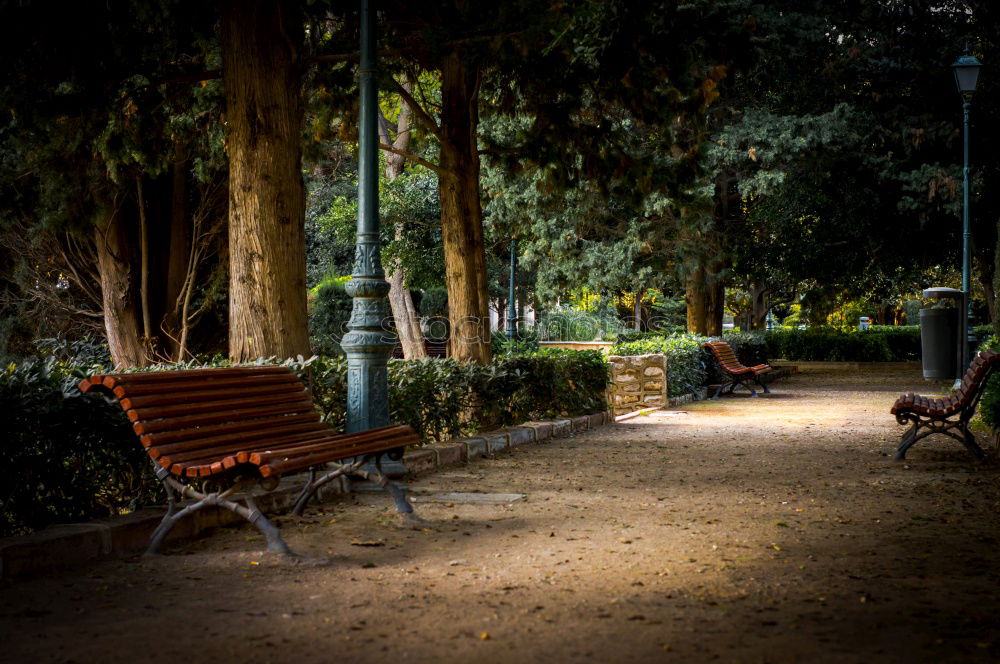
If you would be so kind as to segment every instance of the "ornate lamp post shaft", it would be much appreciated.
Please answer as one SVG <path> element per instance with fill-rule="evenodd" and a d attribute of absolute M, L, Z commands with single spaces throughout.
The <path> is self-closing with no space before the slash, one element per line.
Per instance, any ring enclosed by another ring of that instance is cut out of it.
<path fill-rule="evenodd" d="M 390 286 L 385 280 L 380 258 L 378 198 L 378 165 L 376 128 L 377 108 L 374 14 L 370 9 L 368 0 L 361 0 L 359 175 L 359 198 L 355 263 L 351 281 L 344 287 L 353 300 L 352 314 L 348 325 L 349 332 L 340 341 L 348 359 L 348 395 L 346 433 L 356 432 L 389 425 L 387 362 L 396 340 L 383 323 L 388 320 L 389 312 L 386 296 Z"/>
<path fill-rule="evenodd" d="M 512 238 L 510 245 L 510 261 L 509 288 L 508 307 L 506 329 L 506 335 L 509 341 L 514 341 L 517 336 L 517 313 L 515 288 L 516 262 L 517 242 L 516 238 Z"/>
<path fill-rule="evenodd" d="M 970 141 L 969 137 L 971 100 L 976 88 L 980 69 L 983 65 L 977 58 L 969 54 L 967 45 L 965 54 L 952 65 L 957 88 L 963 99 L 963 214 L 962 277 L 963 305 L 960 323 L 960 361 L 957 370 L 959 380 L 970 360 L 970 349 L 975 340 L 971 324 L 971 277 L 970 206 L 970 167 L 969 163 Z"/>
<path fill-rule="evenodd" d="M 963 102 L 963 221 L 962 289 L 964 294 L 963 326 L 961 331 L 964 341 L 962 353 L 962 362 L 959 368 L 959 374 L 963 373 L 970 360 L 971 345 L 974 341 L 972 326 L 971 260 L 970 225 L 970 165 L 969 161 L 970 143 L 970 115 L 971 99 L 967 96 Z"/>

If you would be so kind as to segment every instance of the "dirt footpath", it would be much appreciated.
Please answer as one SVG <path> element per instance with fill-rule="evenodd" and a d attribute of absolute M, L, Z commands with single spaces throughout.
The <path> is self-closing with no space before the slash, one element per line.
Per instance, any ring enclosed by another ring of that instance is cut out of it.
<path fill-rule="evenodd" d="M 958 443 L 938 436 L 916 444 L 904 465 L 890 460 L 902 429 L 887 412 L 903 389 L 929 390 L 915 371 L 884 374 L 813 372 L 779 382 L 763 398 L 730 397 L 625 421 L 570 438 L 524 446 L 507 455 L 412 481 L 418 499 L 443 492 L 526 494 L 513 503 L 417 502 L 417 512 L 428 522 L 421 531 L 398 527 L 386 495 L 364 493 L 279 522 L 299 560 L 259 552 L 263 541 L 254 529 L 228 529 L 164 556 L 115 562 L 0 588 L 0 662 L 517 662 L 995 662 L 1000 660 L 1000 595 L 997 464 L 975 464 Z"/>

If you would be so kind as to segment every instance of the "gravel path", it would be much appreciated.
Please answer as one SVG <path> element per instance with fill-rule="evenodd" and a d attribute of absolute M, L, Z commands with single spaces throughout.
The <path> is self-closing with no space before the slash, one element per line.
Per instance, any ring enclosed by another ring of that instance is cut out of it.
<path fill-rule="evenodd" d="M 975 463 L 954 440 L 934 437 L 917 444 L 903 465 L 890 460 L 901 430 L 887 410 L 904 389 L 929 390 L 915 371 L 878 374 L 816 371 L 779 382 L 763 398 L 732 397 L 632 419 L 568 439 L 521 447 L 507 455 L 420 478 L 410 485 L 419 498 L 442 492 L 523 493 L 527 498 L 510 504 L 417 503 L 417 511 L 428 523 L 418 531 L 398 526 L 385 495 L 363 494 L 279 522 L 299 560 L 259 552 L 261 537 L 252 529 L 227 529 L 163 556 L 106 563 L 67 574 L 0 587 L 0 662 L 518 662 L 997 662 L 1000 658 L 997 465 Z"/>

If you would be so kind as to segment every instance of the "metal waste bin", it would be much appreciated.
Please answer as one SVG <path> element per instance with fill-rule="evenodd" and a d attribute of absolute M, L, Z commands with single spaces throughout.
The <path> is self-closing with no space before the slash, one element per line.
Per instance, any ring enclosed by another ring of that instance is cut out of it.
<path fill-rule="evenodd" d="M 923 291 L 923 297 L 942 300 L 953 300 L 948 307 L 944 301 L 939 307 L 921 309 L 919 313 L 921 338 L 923 377 L 930 379 L 950 379 L 959 375 L 958 360 L 960 352 L 959 335 L 960 326 L 959 322 L 963 292 L 957 289 L 938 287 Z"/>

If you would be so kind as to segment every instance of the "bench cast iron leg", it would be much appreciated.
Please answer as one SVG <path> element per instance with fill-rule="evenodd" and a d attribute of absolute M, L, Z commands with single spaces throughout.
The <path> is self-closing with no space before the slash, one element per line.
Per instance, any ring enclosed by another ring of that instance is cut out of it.
<path fill-rule="evenodd" d="M 901 441 L 893 458 L 896 461 L 903 461 L 907 451 L 916 441 L 916 436 L 919 425 L 919 421 L 914 421 L 913 425 L 905 432 L 901 439 Z"/>
<path fill-rule="evenodd" d="M 961 440 L 963 444 L 971 454 L 972 453 L 979 461 L 986 457 L 985 453 L 977 443 L 974 434 L 968 429 L 968 423 L 963 423 L 961 429 L 963 434 Z"/>
<path fill-rule="evenodd" d="M 245 518 L 258 528 L 265 537 L 269 551 L 289 554 L 293 553 L 282 538 L 278 530 L 260 511 L 249 494 L 245 496 L 246 507 L 227 499 L 228 492 L 221 494 L 217 492 L 206 495 L 178 482 L 168 477 L 161 480 L 168 490 L 172 489 L 182 496 L 188 496 L 200 499 L 178 511 L 169 510 L 151 536 L 147 554 L 159 553 L 166 536 L 176 523 L 185 517 L 205 507 L 212 506 L 224 507 Z"/>

